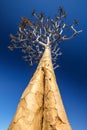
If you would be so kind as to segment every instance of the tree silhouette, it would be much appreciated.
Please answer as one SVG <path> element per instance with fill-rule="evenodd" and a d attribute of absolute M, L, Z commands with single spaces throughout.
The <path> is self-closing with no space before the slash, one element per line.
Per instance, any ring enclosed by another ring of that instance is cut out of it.
<path fill-rule="evenodd" d="M 12 51 L 17 48 L 21 49 L 21 50 L 24 54 L 23 58 L 24 58 L 25 61 L 29 62 L 29 65 L 33 65 L 34 63 L 38 63 L 43 54 L 44 51 L 46 47 L 49 47 L 51 51 L 51 53 L 54 69 L 58 67 L 59 65 L 55 64 L 57 63 L 58 56 L 62 54 L 60 51 L 59 44 L 63 41 L 72 39 L 75 36 L 81 32 L 82 32 L 82 30 L 78 31 L 75 28 L 76 25 L 78 25 L 78 21 L 76 20 L 74 20 L 72 25 L 69 25 L 64 22 L 65 19 L 67 15 L 63 8 L 61 7 L 59 7 L 57 14 L 56 14 L 54 19 L 53 19 L 49 17 L 43 16 L 45 15 L 41 12 L 40 14 L 36 14 L 36 11 L 34 10 L 32 11 L 32 15 L 35 19 L 36 20 L 32 21 L 31 20 L 24 17 L 22 17 L 21 22 L 20 26 L 19 24 L 19 29 L 16 35 L 15 36 L 11 34 L 10 36 L 11 40 L 11 45 L 7 47 Z M 69 36 L 63 32 L 67 31 L 68 29 L 70 32 L 70 36 Z"/>

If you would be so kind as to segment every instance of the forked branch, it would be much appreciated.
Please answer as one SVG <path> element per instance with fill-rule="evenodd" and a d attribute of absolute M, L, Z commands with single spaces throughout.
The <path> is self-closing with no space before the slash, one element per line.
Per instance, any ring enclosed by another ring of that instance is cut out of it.
<path fill-rule="evenodd" d="M 21 49 L 25 56 L 23 56 L 24 59 L 30 63 L 30 65 L 33 65 L 34 63 L 38 63 L 43 53 L 45 48 L 48 46 L 51 48 L 52 59 L 54 64 L 55 64 L 57 59 L 58 59 L 58 56 L 62 54 L 60 51 L 59 47 L 59 43 L 63 41 L 72 39 L 74 37 L 81 32 L 82 32 L 82 30 L 78 31 L 75 28 L 75 27 L 78 23 L 78 21 L 76 20 L 74 20 L 73 25 L 66 25 L 68 24 L 64 22 L 64 17 L 65 19 L 67 15 L 65 11 L 61 7 L 58 9 L 58 13 L 56 14 L 54 19 L 52 19 L 49 17 L 44 16 L 44 14 L 42 12 L 38 15 L 37 15 L 35 10 L 33 11 L 32 12 L 32 16 L 37 20 L 34 20 L 34 22 L 29 19 L 22 17 L 21 24 L 19 25 L 19 29 L 16 35 L 17 36 L 10 35 L 11 41 L 12 43 L 8 48 L 12 51 L 17 48 Z M 65 30 L 69 30 L 73 33 L 69 36 L 66 34 L 64 34 Z M 58 68 L 58 65 L 57 66 Z"/>

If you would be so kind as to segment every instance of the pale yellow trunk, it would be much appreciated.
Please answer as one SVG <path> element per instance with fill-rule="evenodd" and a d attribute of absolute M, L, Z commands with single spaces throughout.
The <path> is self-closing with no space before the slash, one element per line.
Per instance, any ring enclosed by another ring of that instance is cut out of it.
<path fill-rule="evenodd" d="M 44 74 L 41 68 L 39 68 L 35 73 L 29 84 L 25 90 L 20 100 L 16 113 L 10 126 L 8 130 L 41 130 L 42 128 L 42 123 L 43 107 L 43 93 L 44 83 L 43 85 L 44 81 L 43 82 L 44 78 Z"/>
<path fill-rule="evenodd" d="M 42 58 L 41 59 L 36 71 L 29 84 L 25 90 L 22 96 L 19 104 L 15 115 L 11 124 L 8 130 L 71 130 L 64 108 L 60 94 L 56 81 L 51 59 L 50 50 L 48 46 L 45 50 L 45 51 Z"/>

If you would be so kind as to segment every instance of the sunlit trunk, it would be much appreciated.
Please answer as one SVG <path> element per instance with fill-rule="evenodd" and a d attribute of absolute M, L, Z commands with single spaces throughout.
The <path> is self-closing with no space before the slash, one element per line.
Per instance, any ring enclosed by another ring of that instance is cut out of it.
<path fill-rule="evenodd" d="M 50 51 L 48 47 L 44 54 L 43 58 L 44 62 L 44 73 L 45 77 L 44 88 L 44 107 L 43 116 L 44 114 L 43 119 L 43 125 L 42 130 L 71 130 L 71 128 L 67 118 L 65 110 L 63 104 L 60 94 L 59 89 L 57 84 L 56 79 L 53 68 L 51 58 Z"/>
<path fill-rule="evenodd" d="M 10 126 L 8 130 L 71 130 L 64 108 L 60 94 L 57 83 L 56 84 L 56 79 L 53 68 L 51 59 L 50 48 L 48 47 L 46 47 L 45 51 L 41 59 L 36 71 L 33 76 L 29 84 L 25 90 L 20 100 L 16 113 Z"/>

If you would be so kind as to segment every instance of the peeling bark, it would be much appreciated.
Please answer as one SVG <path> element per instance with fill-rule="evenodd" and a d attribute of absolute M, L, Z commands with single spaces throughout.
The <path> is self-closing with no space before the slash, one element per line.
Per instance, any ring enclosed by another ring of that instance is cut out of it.
<path fill-rule="evenodd" d="M 48 47 L 46 47 L 45 51 L 42 58 L 41 59 L 36 71 L 29 84 L 25 90 L 22 96 L 19 104 L 15 115 L 11 124 L 8 130 L 71 130 L 66 114 L 62 101 L 58 87 L 56 82 L 56 78 L 54 72 L 51 59 L 50 48 Z"/>
<path fill-rule="evenodd" d="M 39 68 L 34 75 L 29 84 L 25 90 L 20 100 L 20 102 L 18 106 L 17 111 L 11 124 L 8 130 L 41 130 L 42 126 L 42 124 L 41 126 L 42 122 L 43 106 L 43 87 L 44 89 L 43 82 L 44 74 L 42 70 L 40 69 L 42 68 Z"/>

